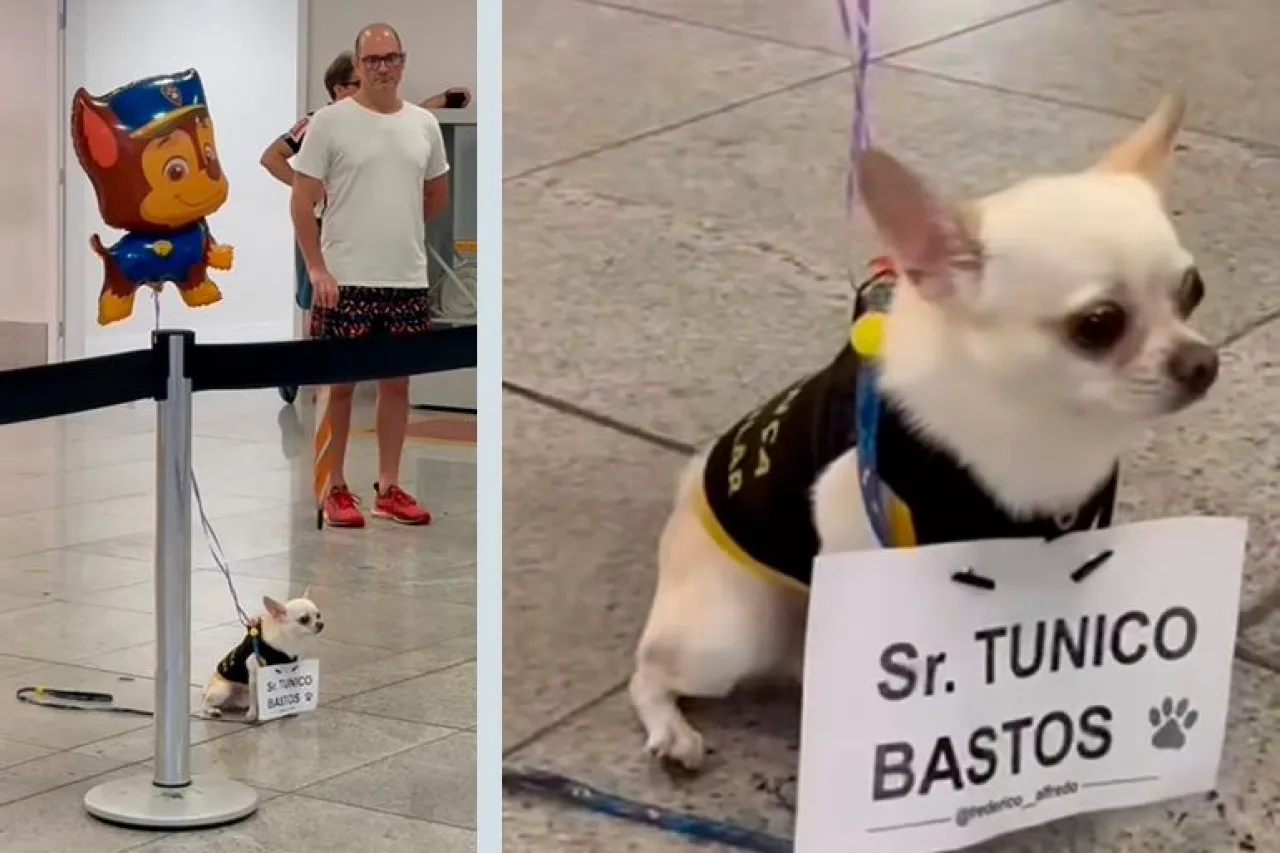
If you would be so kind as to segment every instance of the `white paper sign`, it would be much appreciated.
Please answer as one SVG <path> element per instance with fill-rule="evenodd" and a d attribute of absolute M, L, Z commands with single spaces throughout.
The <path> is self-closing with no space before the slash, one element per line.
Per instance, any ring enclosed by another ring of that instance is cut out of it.
<path fill-rule="evenodd" d="M 258 721 L 263 722 L 288 716 L 315 711 L 318 706 L 320 677 L 319 659 L 303 659 L 295 663 L 259 668 L 257 674 Z"/>
<path fill-rule="evenodd" d="M 1055 541 L 1007 540 L 820 557 L 816 567 L 808 618 L 796 853 L 931 853 L 958 849 L 1014 830 L 1085 812 L 1145 804 L 1214 788 L 1225 733 L 1246 535 L 1244 520 L 1201 518 L 1150 522 L 1072 535 Z M 994 590 L 979 589 L 953 581 L 952 575 L 967 568 L 995 582 Z M 1077 568 L 1109 551 L 1111 555 L 1079 583 L 1070 578 Z"/>

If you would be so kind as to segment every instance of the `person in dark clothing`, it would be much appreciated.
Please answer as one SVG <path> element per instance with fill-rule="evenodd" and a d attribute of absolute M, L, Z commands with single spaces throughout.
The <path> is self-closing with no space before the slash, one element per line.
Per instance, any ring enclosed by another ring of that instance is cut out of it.
<path fill-rule="evenodd" d="M 287 186 L 292 186 L 294 174 L 290 161 L 300 149 L 314 110 L 296 122 L 291 129 L 274 140 L 262 154 L 260 164 L 274 177 Z M 331 62 L 324 75 L 324 86 L 332 103 L 355 93 L 359 88 L 359 80 L 355 72 L 353 56 L 350 51 L 343 51 Z M 295 245 L 295 302 L 303 314 L 304 336 L 311 325 L 309 315 L 312 300 L 311 285 L 301 253 Z M 281 398 L 287 403 L 295 401 L 298 390 L 296 386 L 284 386 L 279 389 Z M 316 212 L 318 221 L 323 212 L 320 208 Z"/>

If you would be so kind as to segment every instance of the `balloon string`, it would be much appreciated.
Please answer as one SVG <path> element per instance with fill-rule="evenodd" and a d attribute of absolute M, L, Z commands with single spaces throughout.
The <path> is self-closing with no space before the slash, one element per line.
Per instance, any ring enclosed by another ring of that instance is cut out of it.
<path fill-rule="evenodd" d="M 856 0 L 856 11 L 850 10 L 851 0 L 837 0 L 840 21 L 844 37 L 854 56 L 853 106 L 850 139 L 850 158 L 846 199 L 850 212 L 854 209 L 858 196 L 856 165 L 859 156 L 868 147 L 870 139 L 866 110 L 866 85 L 870 56 L 869 28 L 870 24 L 870 0 Z"/>

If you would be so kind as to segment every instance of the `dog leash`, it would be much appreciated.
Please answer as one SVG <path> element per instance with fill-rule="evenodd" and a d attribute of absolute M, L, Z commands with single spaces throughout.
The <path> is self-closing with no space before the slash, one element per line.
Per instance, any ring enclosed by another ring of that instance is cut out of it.
<path fill-rule="evenodd" d="M 18 689 L 15 694 L 16 700 L 28 704 L 66 710 L 90 711 L 142 716 L 154 716 L 154 712 L 143 709 L 117 705 L 113 694 L 103 692 L 57 689 L 40 686 L 27 686 Z"/>
<path fill-rule="evenodd" d="M 857 176 L 857 160 L 870 144 L 870 132 L 867 114 L 867 102 L 866 83 L 870 59 L 870 25 L 871 19 L 870 0 L 856 0 L 856 7 L 851 10 L 852 0 L 837 0 L 838 14 L 844 39 L 854 61 L 853 98 L 850 134 L 850 154 L 849 171 L 846 185 L 848 212 L 852 215 L 858 197 Z"/>
<path fill-rule="evenodd" d="M 154 711 L 117 704 L 114 694 L 106 692 L 53 688 L 37 685 L 19 687 L 15 692 L 15 700 L 30 705 L 60 710 L 106 713 L 146 717 L 155 717 Z M 198 482 L 192 471 L 193 496 L 197 506 L 199 520 L 212 556 L 224 577 L 238 617 L 253 639 L 254 654 L 260 656 L 259 643 L 259 627 L 245 612 L 239 599 L 221 543 L 207 516 Z M 193 711 L 189 716 L 193 719 L 212 720 L 249 725 L 248 721 L 222 716 L 216 717 Z"/>
<path fill-rule="evenodd" d="M 722 821 L 641 802 L 610 793 L 566 776 L 543 770 L 523 770 L 503 767 L 503 788 L 509 793 L 537 796 L 581 809 L 672 833 L 698 844 L 719 844 L 757 853 L 794 853 L 793 841 Z"/>
<path fill-rule="evenodd" d="M 21 687 L 15 691 L 15 698 L 22 703 L 59 710 L 107 713 L 145 717 L 155 717 L 154 711 L 117 704 L 113 693 L 51 688 L 36 685 Z M 226 716 L 215 717 L 192 711 L 189 718 L 249 725 L 248 721 Z"/>

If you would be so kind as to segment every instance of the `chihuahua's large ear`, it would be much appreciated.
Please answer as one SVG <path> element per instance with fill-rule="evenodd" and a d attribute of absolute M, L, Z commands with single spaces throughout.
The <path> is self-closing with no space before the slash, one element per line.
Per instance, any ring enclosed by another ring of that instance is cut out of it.
<path fill-rule="evenodd" d="M 946 202 L 932 191 L 919 176 L 893 157 L 879 149 L 869 148 L 857 162 L 857 182 L 863 203 L 888 250 L 905 274 L 927 299 L 943 299 L 955 293 L 961 276 L 970 277 L 980 271 L 983 253 L 977 234 L 977 214 Z"/>
<path fill-rule="evenodd" d="M 1165 95 L 1155 110 L 1137 130 L 1110 150 L 1106 156 L 1095 166 L 1096 170 L 1134 174 L 1157 186 L 1163 183 L 1185 114 L 1186 106 L 1185 98 L 1179 94 Z"/>
<path fill-rule="evenodd" d="M 314 603 L 314 599 L 312 593 L 312 588 L 309 584 L 303 591 L 300 597 L 306 600 Z"/>
<path fill-rule="evenodd" d="M 264 596 L 263 600 L 263 604 L 266 611 L 271 617 L 279 621 L 285 619 L 287 615 L 287 610 L 285 606 L 269 596 Z"/>

